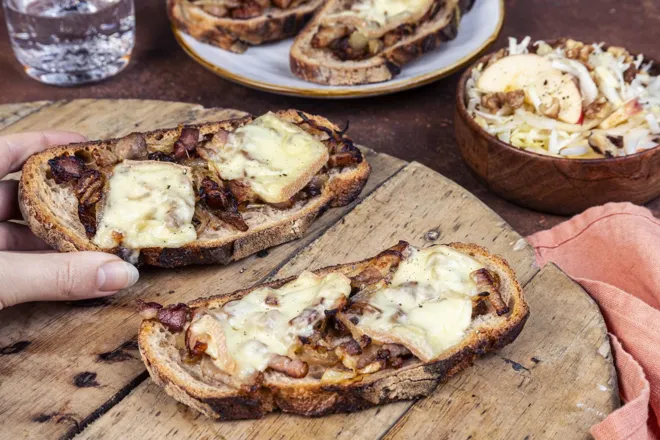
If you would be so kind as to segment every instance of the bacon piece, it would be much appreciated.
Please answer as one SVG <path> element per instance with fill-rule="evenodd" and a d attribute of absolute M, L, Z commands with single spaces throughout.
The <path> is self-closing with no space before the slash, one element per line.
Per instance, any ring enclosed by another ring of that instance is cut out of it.
<path fill-rule="evenodd" d="M 475 282 L 480 296 L 486 296 L 481 294 L 488 293 L 487 298 L 488 300 L 495 310 L 498 316 L 508 313 L 509 309 L 503 300 L 498 290 L 494 276 L 488 269 L 482 268 L 471 273 L 470 276 Z"/>
<path fill-rule="evenodd" d="M 213 214 L 226 223 L 243 232 L 248 230 L 248 226 L 242 216 L 238 211 L 238 203 L 230 190 L 226 187 L 222 187 L 215 181 L 208 177 L 204 177 L 200 185 L 199 192 L 200 199 L 205 202 L 207 206 L 213 210 Z"/>
<path fill-rule="evenodd" d="M 96 233 L 96 210 L 94 206 L 90 207 L 86 207 L 79 204 L 78 209 L 78 216 L 81 223 L 82 223 L 85 230 L 86 236 L 90 239 L 94 237 Z"/>
<path fill-rule="evenodd" d="M 339 347 L 340 347 L 348 354 L 352 356 L 354 356 L 362 354 L 362 348 L 358 342 L 351 338 L 351 339 L 347 341 L 342 343 Z"/>
<path fill-rule="evenodd" d="M 272 369 L 283 373 L 292 378 L 304 378 L 307 374 L 309 369 L 308 364 L 299 360 L 295 360 L 285 356 L 277 355 L 273 355 L 268 363 L 268 367 Z"/>
<path fill-rule="evenodd" d="M 242 216 L 239 212 L 227 211 L 218 211 L 213 213 L 224 222 L 230 225 L 239 231 L 244 232 L 250 229 Z"/>
<path fill-rule="evenodd" d="M 146 302 L 141 300 L 137 300 L 136 303 L 138 307 L 138 311 L 143 319 L 152 319 L 156 318 L 159 310 L 163 308 L 161 304 L 154 302 Z"/>
<path fill-rule="evenodd" d="M 197 146 L 196 151 L 201 158 L 207 161 L 219 160 L 217 158 L 219 149 L 227 143 L 230 132 L 222 129 L 220 129 L 214 134 L 208 134 L 204 136 L 204 140 Z"/>
<path fill-rule="evenodd" d="M 76 183 L 73 191 L 78 199 L 78 212 L 79 218 L 85 229 L 88 238 L 93 238 L 96 233 L 96 206 L 102 196 L 105 183 L 105 177 L 101 172 L 91 169 L 87 169 L 81 176 Z"/>
<path fill-rule="evenodd" d="M 256 2 L 251 0 L 246 0 L 240 7 L 236 8 L 231 11 L 231 17 L 235 19 L 248 19 L 257 17 L 262 14 L 262 9 L 260 5 Z"/>
<path fill-rule="evenodd" d="M 412 352 L 402 345 L 398 344 L 384 344 L 379 351 L 379 356 L 387 356 L 387 362 L 391 367 L 396 368 L 400 368 L 403 364 L 404 358 L 411 356 Z"/>
<path fill-rule="evenodd" d="M 146 141 L 143 135 L 138 133 L 132 133 L 118 141 L 114 151 L 120 160 L 143 160 L 147 158 L 148 154 Z"/>
<path fill-rule="evenodd" d="M 403 362 L 403 358 L 408 357 L 412 354 L 407 348 L 399 344 L 385 344 L 381 346 L 371 345 L 366 347 L 357 362 L 356 369 L 363 369 L 373 363 L 379 361 L 385 366 L 389 364 L 395 368 L 399 368 Z"/>
<path fill-rule="evenodd" d="M 362 352 L 360 356 L 357 361 L 356 368 L 360 370 L 375 362 L 379 360 L 385 362 L 387 358 L 389 352 L 382 351 L 379 346 L 375 345 L 368 345 Z"/>
<path fill-rule="evenodd" d="M 231 193 L 239 204 L 254 200 L 256 195 L 251 189 L 250 184 L 246 182 L 238 180 L 229 180 L 228 183 L 228 188 Z"/>
<path fill-rule="evenodd" d="M 230 132 L 226 130 L 222 129 L 219 129 L 212 137 L 212 142 L 217 146 L 221 146 L 227 143 Z"/>
<path fill-rule="evenodd" d="M 411 355 L 411 351 L 404 346 L 399 344 L 393 344 L 385 344 L 382 346 L 382 350 L 387 350 L 390 354 L 390 356 L 395 357 L 402 357 Z"/>
<path fill-rule="evenodd" d="M 117 155 L 111 151 L 99 148 L 94 150 L 91 152 L 92 162 L 96 164 L 100 168 L 108 168 L 113 166 L 120 161 Z"/>
<path fill-rule="evenodd" d="M 368 285 L 376 283 L 384 278 L 383 274 L 379 270 L 374 267 L 369 266 L 359 273 L 351 278 L 351 287 L 357 289 L 362 290 Z"/>
<path fill-rule="evenodd" d="M 190 320 L 191 314 L 191 309 L 186 304 L 178 303 L 179 304 L 169 305 L 158 310 L 157 315 L 157 319 L 171 331 L 174 332 L 178 332 L 182 331 L 186 323 Z"/>
<path fill-rule="evenodd" d="M 105 176 L 100 172 L 93 169 L 87 169 L 78 180 L 74 189 L 74 192 L 78 199 L 80 204 L 89 205 L 97 203 L 100 199 L 105 181 Z"/>
<path fill-rule="evenodd" d="M 148 160 L 159 161 L 166 162 L 175 163 L 176 161 L 173 157 L 165 153 L 161 152 L 153 152 L 148 154 Z"/>
<path fill-rule="evenodd" d="M 56 183 L 59 184 L 79 179 L 85 170 L 86 167 L 82 159 L 72 155 L 62 155 L 49 160 L 48 163 Z"/>
<path fill-rule="evenodd" d="M 215 181 L 208 177 L 204 177 L 200 185 L 199 192 L 200 199 L 206 203 L 209 208 L 213 209 L 237 211 L 238 205 L 236 200 L 228 189 L 229 188 L 222 187 Z"/>
<path fill-rule="evenodd" d="M 313 37 L 311 41 L 311 46 L 318 49 L 328 47 L 331 43 L 348 35 L 349 31 L 348 26 L 336 24 L 338 25 L 321 25 L 318 31 Z"/>
<path fill-rule="evenodd" d="M 190 156 L 194 152 L 199 140 L 199 129 L 195 127 L 183 127 L 180 135 L 178 139 L 174 144 L 173 155 L 177 161 Z"/>
<path fill-rule="evenodd" d="M 96 232 L 96 203 L 101 199 L 103 186 L 105 182 L 104 175 L 99 171 L 87 168 L 82 159 L 72 155 L 63 155 L 48 161 L 52 173 L 56 183 L 61 184 L 69 182 L 75 182 L 73 189 L 79 202 L 78 209 L 78 216 L 85 229 L 88 238 L 92 238 Z"/>

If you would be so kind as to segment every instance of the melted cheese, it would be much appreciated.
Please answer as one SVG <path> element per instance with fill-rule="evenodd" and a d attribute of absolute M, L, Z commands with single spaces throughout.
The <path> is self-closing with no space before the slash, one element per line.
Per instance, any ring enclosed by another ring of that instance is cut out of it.
<path fill-rule="evenodd" d="M 408 282 L 415 282 L 432 286 L 435 291 L 445 291 L 449 290 L 466 295 L 476 295 L 476 286 L 469 273 L 484 267 L 481 263 L 470 257 L 447 246 L 435 246 L 422 250 L 413 250 L 411 256 L 402 262 L 398 267 L 392 279 L 392 286 L 398 286 Z"/>
<path fill-rule="evenodd" d="M 414 19 L 419 18 L 428 10 L 432 2 L 431 0 L 361 0 L 353 3 L 349 11 L 343 11 L 333 15 L 342 16 L 354 15 L 368 22 L 383 26 L 391 21 L 398 20 Z"/>
<path fill-rule="evenodd" d="M 374 339 L 383 342 L 401 343 L 426 362 L 432 359 L 448 348 L 460 342 L 471 323 L 472 309 L 471 297 L 477 293 L 476 283 L 470 278 L 470 273 L 484 266 L 470 257 L 445 246 L 437 246 L 421 250 L 414 250 L 410 257 L 402 262 L 395 273 L 390 286 L 374 293 L 369 298 L 368 302 L 379 311 L 362 315 L 359 319 L 357 327 Z"/>
<path fill-rule="evenodd" d="M 190 331 L 199 339 L 207 342 L 206 352 L 220 369 L 239 378 L 245 378 L 257 371 L 264 371 L 273 354 L 288 355 L 291 349 L 299 345 L 299 336 L 308 337 L 312 335 L 315 325 L 325 318 L 324 311 L 335 308 L 351 293 L 350 280 L 340 273 L 331 273 L 322 277 L 309 272 L 303 272 L 297 279 L 277 289 L 263 288 L 253 291 L 241 299 L 227 303 L 219 310 L 210 312 L 191 324 Z"/>
<path fill-rule="evenodd" d="M 310 134 L 295 125 L 281 119 L 272 113 L 268 113 L 256 119 L 251 123 L 241 127 L 229 135 L 227 143 L 221 148 L 212 164 L 224 180 L 241 180 L 249 183 L 253 191 L 267 203 L 278 203 L 285 202 L 308 183 L 309 179 L 303 179 L 304 176 L 312 177 L 328 161 L 328 151 L 324 145 Z"/>
<path fill-rule="evenodd" d="M 189 168 L 170 163 L 151 161 L 126 161 L 115 166 L 108 182 L 108 189 L 102 214 L 93 242 L 101 248 L 112 248 L 120 245 L 130 249 L 139 249 L 149 247 L 178 247 L 196 240 L 197 236 L 192 223 L 195 206 L 195 199 L 193 185 L 189 175 Z"/>

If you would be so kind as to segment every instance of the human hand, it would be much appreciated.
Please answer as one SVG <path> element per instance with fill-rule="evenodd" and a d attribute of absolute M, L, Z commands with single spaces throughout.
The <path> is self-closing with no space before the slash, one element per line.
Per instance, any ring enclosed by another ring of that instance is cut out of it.
<path fill-rule="evenodd" d="M 2 285 L 0 292 L 0 309 L 23 302 L 46 300 L 75 300 L 100 297 L 110 295 L 137 282 L 140 275 L 134 266 L 111 254 L 91 252 L 57 253 L 32 233 L 27 226 L 9 221 L 22 219 L 18 202 L 18 180 L 1 180 L 0 185 L 0 278 Z M 85 141 L 84 137 L 78 133 L 59 131 L 45 131 L 15 134 L 0 136 L 0 179 L 12 172 L 18 171 L 30 155 L 52 146 Z"/>

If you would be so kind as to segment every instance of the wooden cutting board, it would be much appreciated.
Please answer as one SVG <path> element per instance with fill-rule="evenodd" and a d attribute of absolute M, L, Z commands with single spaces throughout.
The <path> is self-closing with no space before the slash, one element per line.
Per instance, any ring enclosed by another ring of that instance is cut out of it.
<path fill-rule="evenodd" d="M 596 304 L 555 266 L 536 267 L 532 248 L 503 220 L 460 186 L 418 163 L 409 163 L 364 149 L 374 171 L 360 198 L 346 208 L 332 209 L 316 221 L 305 237 L 227 266 L 192 267 L 173 270 L 143 269 L 137 285 L 110 298 L 79 303 L 31 303 L 0 311 L 0 438 L 57 438 L 110 439 L 212 439 L 331 439 L 430 438 L 489 439 L 586 438 L 590 427 L 618 407 L 618 388 L 605 326 Z M 135 299 L 173 303 L 247 287 L 266 280 L 291 275 L 306 269 L 362 259 L 396 243 L 400 238 L 419 246 L 452 241 L 475 242 L 506 258 L 517 273 L 532 309 L 528 323 L 516 341 L 499 352 L 486 356 L 442 385 L 428 398 L 391 404 L 356 413 L 314 419 L 275 413 L 257 421 L 214 422 L 172 400 L 147 377 L 134 340 L 139 323 L 134 304 Z M 233 110 L 207 109 L 192 104 L 130 100 L 77 100 L 0 106 L 0 134 L 50 128 L 76 130 L 94 139 L 171 126 L 179 123 L 227 118 L 241 113 Z"/>

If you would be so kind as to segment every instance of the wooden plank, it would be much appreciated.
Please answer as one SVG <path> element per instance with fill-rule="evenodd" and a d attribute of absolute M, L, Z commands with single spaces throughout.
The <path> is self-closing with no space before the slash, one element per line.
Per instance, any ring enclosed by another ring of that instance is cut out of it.
<path fill-rule="evenodd" d="M 139 282 L 134 287 L 107 299 L 75 304 L 50 303 L 26 304 L 0 311 L 0 348 L 10 354 L 0 355 L 0 421 L 4 438 L 47 438 L 73 435 L 94 416 L 95 411 L 112 405 L 144 378 L 144 367 L 132 342 L 139 320 L 133 303 L 135 299 L 168 302 L 187 301 L 214 293 L 221 285 L 223 290 L 230 291 L 259 282 L 276 267 L 314 239 L 356 205 L 357 201 L 348 207 L 330 210 L 314 223 L 304 238 L 273 248 L 262 258 L 254 256 L 225 267 L 214 266 L 185 268 L 176 270 L 144 269 Z M 155 102 L 146 102 L 146 110 L 137 102 L 108 102 L 97 123 L 90 112 L 98 110 L 98 105 L 84 101 L 81 108 L 89 114 L 84 120 L 72 122 L 72 127 L 82 127 L 89 136 L 116 135 L 96 126 L 113 121 L 110 112 L 115 112 L 116 119 L 129 120 L 131 112 L 145 126 L 153 128 L 159 124 L 157 113 L 169 125 L 175 124 L 175 118 L 189 116 L 216 117 L 226 111 L 205 110 L 192 105 L 188 111 L 183 104 L 161 107 L 154 111 Z M 373 165 L 372 175 L 363 193 L 364 197 L 398 171 L 406 162 L 366 149 L 367 160 Z M 67 122 L 66 118 L 58 118 L 56 113 L 50 113 L 57 121 L 50 125 L 60 127 Z M 75 112 L 68 103 L 65 110 L 71 117 Z M 32 128 L 20 120 L 21 130 Z M 45 119 L 39 116 L 35 124 L 45 123 Z"/>
<path fill-rule="evenodd" d="M 564 439 L 591 438 L 587 430 L 619 406 L 615 372 L 612 362 L 609 341 L 603 318 L 594 302 L 585 292 L 554 265 L 547 265 L 526 287 L 525 291 L 532 313 L 523 332 L 513 344 L 479 362 L 469 371 L 464 372 L 442 386 L 429 398 L 416 402 L 386 435 L 386 439 L 400 439 L 440 437 L 483 439 L 514 439 L 533 438 Z"/>
<path fill-rule="evenodd" d="M 153 100 L 90 100 L 60 101 L 26 117 L 2 130 L 2 134 L 33 130 L 54 129 L 78 131 L 91 139 L 101 139 L 122 136 L 135 131 L 145 131 L 176 126 L 181 123 L 201 122 L 216 119 L 226 119 L 243 116 L 244 112 L 228 109 L 204 109 L 201 105 Z"/>
<path fill-rule="evenodd" d="M 431 170 L 418 164 L 411 164 L 386 183 L 277 272 L 276 277 L 291 275 L 307 268 L 313 268 L 368 257 L 403 238 L 418 246 L 429 245 L 427 231 L 439 232 L 438 242 L 469 241 L 487 246 L 491 251 L 505 256 L 523 283 L 527 282 L 539 271 L 534 263 L 533 250 L 493 212 L 462 188 Z M 82 433 L 81 439 L 121 439 L 129 437 L 149 439 L 192 438 L 248 439 L 259 438 L 371 439 L 381 437 L 411 407 L 411 402 L 400 402 L 352 414 L 341 414 L 315 419 L 283 414 L 272 414 L 260 420 L 218 423 L 201 416 L 170 398 L 148 379 Z M 470 376 L 478 373 L 473 369 L 462 374 Z M 493 389 L 493 399 L 497 398 L 498 389 Z M 591 303 L 592 310 L 598 310 Z"/>
<path fill-rule="evenodd" d="M 39 110 L 51 104 L 51 101 L 37 101 L 33 102 L 0 105 L 0 130 Z"/>

